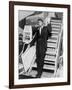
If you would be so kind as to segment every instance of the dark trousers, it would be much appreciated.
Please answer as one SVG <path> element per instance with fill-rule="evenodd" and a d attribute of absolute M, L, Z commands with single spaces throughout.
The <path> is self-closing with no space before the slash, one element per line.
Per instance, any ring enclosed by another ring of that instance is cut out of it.
<path fill-rule="evenodd" d="M 40 51 L 39 50 L 37 50 L 37 53 L 36 56 L 37 56 L 36 63 L 37 63 L 37 71 L 39 76 L 41 76 L 42 73 L 43 65 L 44 65 L 44 57 L 45 57 L 45 51 L 42 51 L 42 50 Z M 42 51 L 42 52 L 41 51 Z"/>
<path fill-rule="evenodd" d="M 44 58 L 37 58 L 37 67 L 38 75 L 41 75 L 42 73 L 42 71 L 44 63 Z"/>

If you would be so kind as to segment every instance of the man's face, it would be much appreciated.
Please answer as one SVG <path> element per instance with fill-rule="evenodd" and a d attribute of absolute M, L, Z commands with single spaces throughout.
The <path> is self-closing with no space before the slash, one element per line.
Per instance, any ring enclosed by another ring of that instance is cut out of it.
<path fill-rule="evenodd" d="M 43 22 L 42 21 L 38 21 L 38 25 L 41 26 L 43 25 Z"/>

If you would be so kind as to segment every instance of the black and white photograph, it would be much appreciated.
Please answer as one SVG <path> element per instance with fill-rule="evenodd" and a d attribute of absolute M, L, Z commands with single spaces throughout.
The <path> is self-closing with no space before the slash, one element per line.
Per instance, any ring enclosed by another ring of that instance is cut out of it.
<path fill-rule="evenodd" d="M 63 13 L 59 12 L 52 12 L 36 11 L 29 11 L 19 10 L 18 13 L 19 26 L 18 28 L 19 45 L 18 50 L 19 48 L 19 64 L 18 62 L 19 68 L 18 67 L 19 73 L 19 79 L 23 79 L 36 78 L 45 78 L 58 77 L 62 77 L 63 75 L 63 27 L 62 29 L 63 21 Z"/>
<path fill-rule="evenodd" d="M 70 47 L 69 49 L 70 43 L 70 13 L 70 6 L 68 5 L 50 4 L 35 3 L 21 2 L 10 2 L 10 15 L 9 13 L 10 21 L 10 43 L 10 55 L 9 68 L 10 66 L 9 75 L 9 82 L 10 88 L 29 87 L 49 86 L 64 85 L 69 85 L 70 83 Z"/>

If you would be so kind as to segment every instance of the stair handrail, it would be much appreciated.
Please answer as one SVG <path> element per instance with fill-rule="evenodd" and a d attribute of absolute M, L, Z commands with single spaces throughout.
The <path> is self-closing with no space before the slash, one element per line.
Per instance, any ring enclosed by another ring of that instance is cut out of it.
<path fill-rule="evenodd" d="M 57 70 L 58 61 L 59 55 L 60 51 L 59 53 L 60 49 L 60 44 L 61 46 L 60 42 L 61 44 L 61 40 L 63 32 L 63 24 L 61 24 L 61 29 L 58 37 L 58 41 L 56 51 L 56 58 L 55 67 L 54 76 L 56 74 Z"/>

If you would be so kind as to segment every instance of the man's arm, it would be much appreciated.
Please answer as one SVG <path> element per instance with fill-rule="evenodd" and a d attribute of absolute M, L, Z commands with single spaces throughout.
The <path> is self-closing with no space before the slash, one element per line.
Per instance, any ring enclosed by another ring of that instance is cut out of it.
<path fill-rule="evenodd" d="M 51 37 L 51 33 L 52 29 L 51 24 L 48 24 L 47 27 L 48 37 Z"/>
<path fill-rule="evenodd" d="M 37 30 L 36 29 L 38 28 L 34 27 L 33 26 L 32 30 L 34 37 L 32 41 L 30 43 L 30 48 L 33 44 L 34 46 L 35 41 L 36 43 L 37 37 Z"/>
<path fill-rule="evenodd" d="M 19 27 L 23 29 L 24 29 L 24 27 L 26 24 L 26 18 L 25 18 L 19 21 Z"/>

